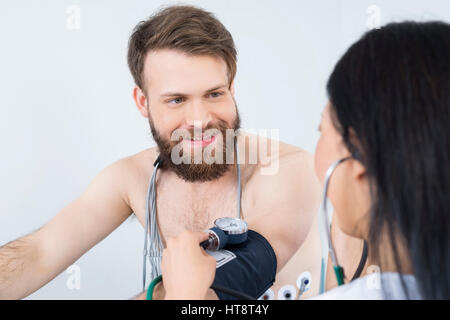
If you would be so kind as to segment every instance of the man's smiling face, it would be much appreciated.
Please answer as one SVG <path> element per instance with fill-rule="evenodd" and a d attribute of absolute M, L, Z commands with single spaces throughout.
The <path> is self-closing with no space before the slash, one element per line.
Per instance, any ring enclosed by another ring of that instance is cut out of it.
<path fill-rule="evenodd" d="M 204 149 L 212 150 L 211 155 L 218 150 L 224 151 L 224 160 L 230 147 L 226 145 L 226 130 L 231 129 L 235 130 L 239 129 L 240 121 L 234 98 L 234 86 L 229 84 L 227 65 L 221 58 L 208 55 L 189 55 L 178 50 L 160 49 L 149 52 L 146 57 L 143 72 L 147 109 L 147 113 L 153 136 L 159 148 L 162 157 L 175 172 L 182 178 L 188 181 L 208 181 L 222 176 L 229 168 L 228 164 L 196 162 L 195 154 L 203 154 Z M 171 153 L 175 150 L 185 158 L 189 155 L 190 163 L 174 164 L 171 160 Z"/>

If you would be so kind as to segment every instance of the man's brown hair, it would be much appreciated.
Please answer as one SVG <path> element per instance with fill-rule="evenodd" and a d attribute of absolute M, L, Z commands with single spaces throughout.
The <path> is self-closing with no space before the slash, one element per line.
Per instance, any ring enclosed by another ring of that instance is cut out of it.
<path fill-rule="evenodd" d="M 218 19 L 213 14 L 202 9 L 191 6 L 179 5 L 168 7 L 157 12 L 147 20 L 141 22 L 135 27 L 129 40 L 128 53 L 128 64 L 136 85 L 145 92 L 143 75 L 144 63 L 146 55 L 150 50 L 165 49 L 174 49 L 190 55 L 207 55 L 219 57 L 223 59 L 227 65 L 229 85 L 231 85 L 236 73 L 237 52 L 231 35 Z"/>

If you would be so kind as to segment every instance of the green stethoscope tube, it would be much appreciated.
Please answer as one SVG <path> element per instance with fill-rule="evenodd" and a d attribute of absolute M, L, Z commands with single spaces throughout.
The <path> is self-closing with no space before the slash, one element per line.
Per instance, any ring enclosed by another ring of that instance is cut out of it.
<path fill-rule="evenodd" d="M 151 281 L 151 282 L 147 290 L 146 300 L 152 300 L 153 298 L 153 292 L 155 287 L 158 283 L 162 281 L 162 275 L 160 275 Z"/>

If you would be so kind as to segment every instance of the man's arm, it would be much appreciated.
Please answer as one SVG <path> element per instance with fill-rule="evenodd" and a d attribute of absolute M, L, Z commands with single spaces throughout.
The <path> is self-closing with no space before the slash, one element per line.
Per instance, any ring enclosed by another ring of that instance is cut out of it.
<path fill-rule="evenodd" d="M 163 282 L 159 282 L 161 283 L 156 284 L 154 288 L 152 300 L 164 300 L 166 294 Z M 216 294 L 213 289 L 209 289 L 204 300 L 218 300 L 218 296 Z M 132 298 L 132 300 L 146 300 L 147 293 L 148 292 L 144 291 Z"/>
<path fill-rule="evenodd" d="M 112 164 L 100 172 L 93 180 L 82 195 L 64 208 L 47 224 L 33 233 L 0 247 L 0 299 L 21 299 L 39 289 L 50 281 L 72 264 L 87 251 L 103 239 L 122 223 L 132 213 L 126 191 L 126 186 L 129 167 L 127 157 Z"/>
<path fill-rule="evenodd" d="M 317 213 L 320 205 L 321 186 L 315 174 L 312 154 L 305 151 L 293 151 L 280 156 L 279 171 L 273 175 L 259 175 L 250 183 L 262 186 L 253 188 L 258 191 L 253 195 L 253 208 L 247 208 L 255 212 L 247 220 L 250 228 L 264 235 L 274 249 L 277 259 L 277 272 L 279 272 L 299 248 L 307 236 L 312 224 L 314 217 Z"/>

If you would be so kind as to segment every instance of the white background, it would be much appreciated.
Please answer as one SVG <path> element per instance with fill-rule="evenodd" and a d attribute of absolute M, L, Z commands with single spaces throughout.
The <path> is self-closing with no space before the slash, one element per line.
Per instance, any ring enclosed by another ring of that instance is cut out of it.
<path fill-rule="evenodd" d="M 180 2 L 139 0 L 127 1 L 69 0 L 24 1 L 3 1 L 0 6 L 0 135 L 1 147 L 0 170 L 0 245 L 34 231 L 47 222 L 85 189 L 94 176 L 110 163 L 154 145 L 146 119 L 140 116 L 131 97 L 133 82 L 126 65 L 127 41 L 134 26 L 161 6 Z M 202 7 L 214 13 L 233 35 L 238 51 L 238 71 L 236 81 L 236 96 L 244 129 L 280 129 L 280 140 L 313 152 L 318 136 L 317 127 L 322 109 L 326 102 L 325 84 L 333 66 L 349 45 L 359 38 L 377 18 L 376 13 L 367 9 L 371 5 L 377 5 L 380 10 L 381 23 L 405 20 L 450 20 L 450 2 L 446 0 L 401 0 L 391 1 L 338 0 L 318 1 L 205 0 L 184 2 Z M 127 219 L 117 230 L 74 263 L 81 269 L 81 289 L 71 291 L 66 284 L 70 274 L 64 273 L 27 298 L 34 299 L 127 299 L 140 291 L 143 236 L 143 229 L 135 219 Z M 69 6 L 80 8 L 80 29 L 71 29 L 68 20 L 73 13 Z"/>

